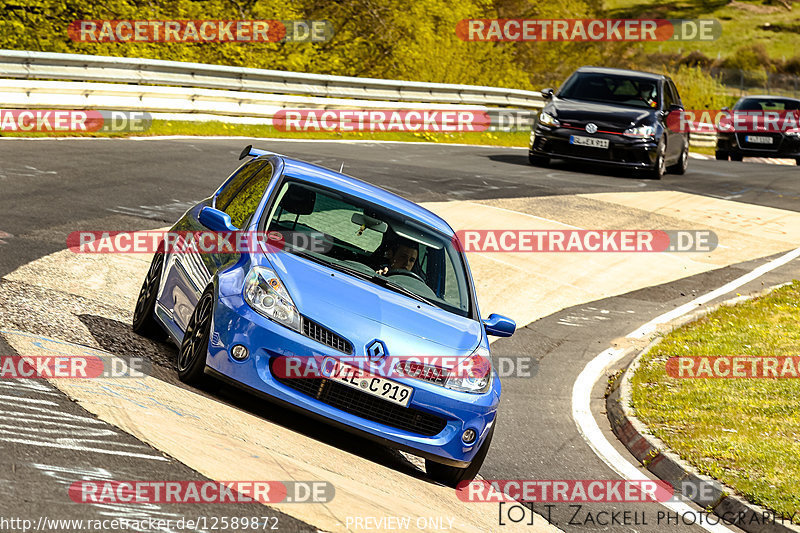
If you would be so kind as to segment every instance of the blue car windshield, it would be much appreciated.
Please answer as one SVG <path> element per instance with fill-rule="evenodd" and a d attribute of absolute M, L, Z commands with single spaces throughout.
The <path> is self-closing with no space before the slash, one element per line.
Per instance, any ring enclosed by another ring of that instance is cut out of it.
<path fill-rule="evenodd" d="M 651 79 L 628 76 L 593 73 L 576 73 L 568 79 L 558 93 L 559 98 L 598 102 L 607 104 L 656 109 L 659 102 L 658 85 L 656 81 Z"/>
<path fill-rule="evenodd" d="M 291 178 L 282 184 L 269 215 L 268 231 L 283 234 L 283 247 L 286 252 L 297 254 L 330 267 L 361 278 L 464 317 L 471 317 L 470 293 L 462 255 L 456 247 L 453 239 L 419 222 L 407 218 L 387 209 L 354 197 L 325 189 Z"/>

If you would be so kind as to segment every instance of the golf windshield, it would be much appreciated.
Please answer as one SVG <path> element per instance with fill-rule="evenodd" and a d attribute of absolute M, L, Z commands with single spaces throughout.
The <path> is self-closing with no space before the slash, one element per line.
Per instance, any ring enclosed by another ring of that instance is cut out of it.
<path fill-rule="evenodd" d="M 284 250 L 369 281 L 412 298 L 465 317 L 471 317 L 470 296 L 464 262 L 452 238 L 433 229 L 426 225 L 365 201 L 299 181 L 287 180 L 282 185 L 269 216 L 267 232 L 278 232 L 282 237 Z"/>
<path fill-rule="evenodd" d="M 647 108 L 656 108 L 659 102 L 658 85 L 655 80 L 637 77 L 594 73 L 576 73 L 568 79 L 558 93 L 559 98 L 598 102 L 607 104 Z"/>
<path fill-rule="evenodd" d="M 772 98 L 749 98 L 738 101 L 733 110 L 742 111 L 795 111 L 800 110 L 800 101 L 792 99 Z"/>

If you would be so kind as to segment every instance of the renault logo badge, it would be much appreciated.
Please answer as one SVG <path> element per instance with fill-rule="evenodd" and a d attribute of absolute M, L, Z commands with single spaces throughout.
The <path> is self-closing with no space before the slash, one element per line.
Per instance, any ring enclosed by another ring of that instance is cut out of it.
<path fill-rule="evenodd" d="M 369 344 L 366 351 L 368 356 L 371 361 L 376 361 L 380 359 L 386 355 L 387 351 L 384 343 L 380 340 L 376 340 Z"/>

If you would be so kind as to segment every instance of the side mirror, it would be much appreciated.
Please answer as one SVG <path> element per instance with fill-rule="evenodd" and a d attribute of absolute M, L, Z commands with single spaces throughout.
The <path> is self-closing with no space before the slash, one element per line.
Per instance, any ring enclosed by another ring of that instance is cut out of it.
<path fill-rule="evenodd" d="M 721 109 L 722 111 L 729 112 L 730 110 L 731 109 L 727 106 L 723 106 Z"/>
<path fill-rule="evenodd" d="M 549 99 L 547 100 L 552 99 L 552 98 L 554 94 L 554 89 L 550 88 L 546 88 L 541 91 L 542 98 Z"/>
<path fill-rule="evenodd" d="M 679 104 L 671 104 L 667 110 L 669 113 L 677 111 L 683 111 L 683 106 Z"/>
<path fill-rule="evenodd" d="M 206 206 L 201 209 L 198 218 L 201 224 L 213 231 L 217 231 L 221 232 L 226 231 L 236 231 L 237 229 L 232 223 L 232 221 L 229 215 L 217 209 Z"/>
<path fill-rule="evenodd" d="M 516 331 L 516 323 L 511 319 L 501 315 L 496 314 L 492 314 L 487 318 L 482 321 L 488 336 L 489 335 L 500 337 L 510 337 Z"/>

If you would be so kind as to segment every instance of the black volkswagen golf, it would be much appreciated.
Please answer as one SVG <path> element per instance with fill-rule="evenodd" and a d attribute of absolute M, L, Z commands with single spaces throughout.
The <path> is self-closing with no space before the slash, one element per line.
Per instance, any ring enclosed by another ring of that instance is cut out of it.
<path fill-rule="evenodd" d="M 541 92 L 548 101 L 534 123 L 530 138 L 529 157 L 530 163 L 539 166 L 547 165 L 551 157 L 607 164 L 636 169 L 655 179 L 660 179 L 667 171 L 679 174 L 685 173 L 688 163 L 689 133 L 667 128 L 667 118 L 670 113 L 680 113 L 683 109 L 680 97 L 672 80 L 667 76 L 631 70 L 591 67 L 582 67 L 571 75 L 557 92 L 547 88 Z"/>

